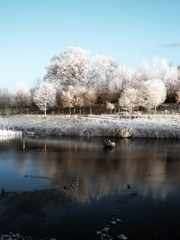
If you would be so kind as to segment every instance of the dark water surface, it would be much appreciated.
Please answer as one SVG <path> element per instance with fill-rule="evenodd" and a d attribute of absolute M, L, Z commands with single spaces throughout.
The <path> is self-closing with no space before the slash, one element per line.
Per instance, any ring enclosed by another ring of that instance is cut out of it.
<path fill-rule="evenodd" d="M 101 239 L 96 235 L 96 231 L 100 230 L 110 223 L 113 213 L 123 222 L 110 227 L 108 234 L 112 236 L 115 240 L 118 234 L 123 234 L 130 239 L 180 239 L 180 140 L 126 139 L 113 139 L 116 143 L 115 149 L 104 149 L 102 143 L 104 139 L 98 138 L 61 138 L 57 139 L 51 138 L 45 139 L 28 138 L 24 139 L 14 139 L 6 141 L 0 141 L 0 191 L 3 187 L 7 193 L 49 189 L 56 189 L 64 194 L 68 197 L 73 196 L 75 201 L 70 208 L 64 207 L 59 199 L 55 207 L 50 204 L 43 204 L 41 211 L 45 215 L 38 219 L 19 211 L 17 216 L 11 216 L 11 222 L 4 220 L 8 213 L 5 209 L 4 201 L 0 201 L 0 234 L 10 231 L 16 232 L 33 236 L 43 237 L 47 236 L 59 239 Z M 69 189 L 65 190 L 64 185 L 70 185 L 76 181 L 80 181 L 81 185 L 71 190 Z M 127 189 L 127 184 L 131 184 L 131 189 Z"/>

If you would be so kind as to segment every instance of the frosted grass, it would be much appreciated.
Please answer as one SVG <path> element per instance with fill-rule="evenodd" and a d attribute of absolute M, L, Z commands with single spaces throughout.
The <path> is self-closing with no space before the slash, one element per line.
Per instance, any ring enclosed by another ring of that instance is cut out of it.
<path fill-rule="evenodd" d="M 149 120 L 147 116 L 137 119 L 119 119 L 118 116 L 111 116 L 105 115 L 99 116 L 91 115 L 87 116 L 67 115 L 48 116 L 45 118 L 41 115 L 14 115 L 4 118 L 0 118 L 0 130 L 16 131 L 17 132 L 22 131 L 22 133 L 26 135 L 63 136 L 95 137 L 120 137 L 119 133 L 121 129 L 129 128 L 132 132 L 131 138 L 180 138 L 180 119 L 179 115 L 159 116 L 155 116 Z"/>
<path fill-rule="evenodd" d="M 7 121 L 1 118 L 0 119 L 0 139 L 5 139 L 9 138 L 22 137 L 22 131 L 18 131 L 14 128 L 10 129 Z"/>

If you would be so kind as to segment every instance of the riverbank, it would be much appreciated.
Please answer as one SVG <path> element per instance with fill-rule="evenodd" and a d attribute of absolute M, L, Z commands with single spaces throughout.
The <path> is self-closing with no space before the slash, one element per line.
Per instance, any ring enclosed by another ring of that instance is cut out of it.
<path fill-rule="evenodd" d="M 152 115 L 149 119 L 147 115 L 142 116 L 139 118 L 129 119 L 121 118 L 117 115 L 57 115 L 53 116 L 49 115 L 45 119 L 43 115 L 10 115 L 12 116 L 0 117 L 0 129 L 4 129 L 7 131 L 12 131 L 12 130 L 17 132 L 21 131 L 25 135 L 40 135 L 47 136 L 51 135 L 56 136 L 69 136 L 92 137 L 123 137 L 128 136 L 134 138 L 180 138 L 180 115 Z"/>

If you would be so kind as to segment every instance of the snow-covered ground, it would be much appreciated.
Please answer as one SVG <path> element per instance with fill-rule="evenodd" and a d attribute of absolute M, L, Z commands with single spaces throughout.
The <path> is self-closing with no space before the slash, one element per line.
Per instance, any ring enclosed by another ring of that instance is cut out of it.
<path fill-rule="evenodd" d="M 145 115 L 135 119 L 121 119 L 116 115 L 85 115 L 87 116 L 79 115 L 58 115 L 52 116 L 48 115 L 45 119 L 43 115 L 11 115 L 13 116 L 0 117 L 0 129 L 13 130 L 17 131 L 21 131 L 26 134 L 49 135 L 72 136 L 84 136 L 88 137 L 103 136 L 103 137 L 110 136 L 122 137 L 126 136 L 130 136 L 134 138 L 180 138 L 180 115 L 153 115 L 149 118 Z"/>

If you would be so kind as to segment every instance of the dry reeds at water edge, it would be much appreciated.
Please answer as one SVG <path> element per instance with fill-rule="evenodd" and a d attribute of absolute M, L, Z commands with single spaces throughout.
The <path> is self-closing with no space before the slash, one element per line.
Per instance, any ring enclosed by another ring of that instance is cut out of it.
<path fill-rule="evenodd" d="M 17 137 L 15 136 L 17 136 L 21 137 L 22 135 L 22 131 L 16 131 L 12 130 L 0 129 L 0 138 Z"/>
<path fill-rule="evenodd" d="M 13 129 L 10 129 L 10 128 L 6 121 L 4 121 L 1 117 L 0 120 L 0 139 L 2 138 L 4 139 L 12 137 L 21 137 L 22 135 L 22 131 L 17 130 Z"/>

